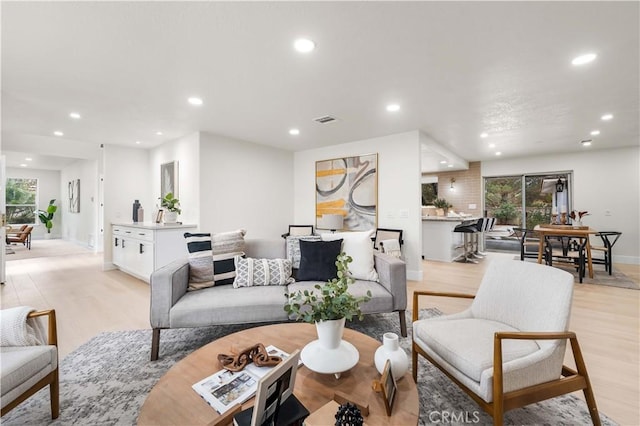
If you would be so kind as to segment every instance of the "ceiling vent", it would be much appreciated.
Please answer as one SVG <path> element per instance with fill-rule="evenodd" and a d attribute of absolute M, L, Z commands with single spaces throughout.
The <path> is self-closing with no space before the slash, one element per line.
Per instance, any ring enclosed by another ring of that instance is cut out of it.
<path fill-rule="evenodd" d="M 323 124 L 335 121 L 337 120 L 336 118 L 332 116 L 326 115 L 327 116 L 323 116 L 313 119 L 317 122 Z"/>

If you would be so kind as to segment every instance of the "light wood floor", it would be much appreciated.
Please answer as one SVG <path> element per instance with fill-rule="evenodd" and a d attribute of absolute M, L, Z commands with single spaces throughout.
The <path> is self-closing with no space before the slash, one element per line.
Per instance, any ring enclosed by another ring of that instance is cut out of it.
<path fill-rule="evenodd" d="M 0 291 L 0 307 L 5 308 L 22 305 L 28 305 L 38 309 L 55 308 L 57 313 L 60 351 L 62 357 L 99 333 L 105 331 L 149 328 L 149 289 L 147 284 L 119 271 L 102 271 L 102 256 L 93 254 L 82 254 L 7 261 L 7 281 Z M 577 333 L 585 358 L 600 410 L 622 425 L 640 425 L 640 376 L 639 371 L 640 291 L 595 285 L 577 284 L 575 288 L 571 324 L 571 329 Z M 492 258 L 504 256 L 500 254 L 492 254 L 479 265 L 435 262 L 423 262 L 425 279 L 421 282 L 409 282 L 409 302 L 414 289 L 444 290 L 475 293 L 487 263 Z M 437 307 L 445 313 L 454 312 L 464 308 L 468 302 L 449 299 L 422 299 L 420 307 Z M 614 265 L 635 281 L 640 281 L 640 266 Z"/>

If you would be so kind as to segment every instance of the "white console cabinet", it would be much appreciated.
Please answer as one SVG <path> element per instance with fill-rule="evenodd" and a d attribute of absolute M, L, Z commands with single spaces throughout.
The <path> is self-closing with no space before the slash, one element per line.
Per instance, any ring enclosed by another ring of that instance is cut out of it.
<path fill-rule="evenodd" d="M 112 224 L 112 263 L 121 270 L 148 282 L 153 271 L 160 268 L 177 259 L 188 256 L 186 244 L 183 234 L 187 232 L 196 232 L 197 225 L 129 223 L 125 224 Z"/>

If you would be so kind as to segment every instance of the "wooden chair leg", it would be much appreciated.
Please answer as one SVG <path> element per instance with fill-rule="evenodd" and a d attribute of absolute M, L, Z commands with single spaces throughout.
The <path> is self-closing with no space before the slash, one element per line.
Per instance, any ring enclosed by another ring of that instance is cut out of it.
<path fill-rule="evenodd" d="M 413 343 L 412 346 L 412 372 L 413 378 L 415 383 L 417 383 L 417 378 L 418 358 L 418 354 L 415 348 L 415 343 Z"/>
<path fill-rule="evenodd" d="M 402 337 L 407 337 L 407 332 L 406 317 L 405 310 L 400 310 L 399 313 L 400 325 L 400 329 Z"/>
<path fill-rule="evenodd" d="M 152 331 L 152 335 L 151 356 L 151 361 L 156 361 L 158 358 L 159 352 L 160 328 L 153 328 Z"/>
<path fill-rule="evenodd" d="M 584 360 L 577 338 L 571 338 L 570 341 L 575 362 L 578 373 L 585 378 L 586 386 L 583 390 L 591 418 L 594 426 L 601 426 L 601 422 L 595 399 Z"/>
<path fill-rule="evenodd" d="M 51 408 L 51 414 L 53 420 L 59 417 L 59 379 L 58 368 L 55 371 L 55 377 L 53 382 L 49 385 Z"/>

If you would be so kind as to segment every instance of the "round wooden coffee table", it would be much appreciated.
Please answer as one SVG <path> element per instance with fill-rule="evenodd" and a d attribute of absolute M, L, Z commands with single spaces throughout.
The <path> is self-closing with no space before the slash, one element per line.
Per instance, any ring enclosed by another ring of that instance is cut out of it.
<path fill-rule="evenodd" d="M 256 343 L 271 344 L 290 353 L 317 339 L 315 325 L 298 323 L 286 323 L 252 328 L 229 335 L 203 346 L 176 364 L 162 377 L 149 394 L 142 407 L 138 420 L 139 425 L 213 424 L 221 416 L 192 389 L 192 385 L 221 369 L 216 357 L 220 353 L 229 353 L 231 347 L 247 347 Z M 419 415 L 419 400 L 416 386 L 409 372 L 397 382 L 398 390 L 391 418 L 387 416 L 381 395 L 372 390 L 372 381 L 380 377 L 374 365 L 374 352 L 382 344 L 373 338 L 346 328 L 343 338 L 358 349 L 360 357 L 357 365 L 336 379 L 333 374 L 321 374 L 313 372 L 304 366 L 299 367 L 295 384 L 294 393 L 307 409 L 312 413 L 333 399 L 334 393 L 338 391 L 361 404 L 368 404 L 370 413 L 365 419 L 367 425 L 417 424 Z M 241 407 L 245 409 L 253 405 L 253 397 Z"/>

